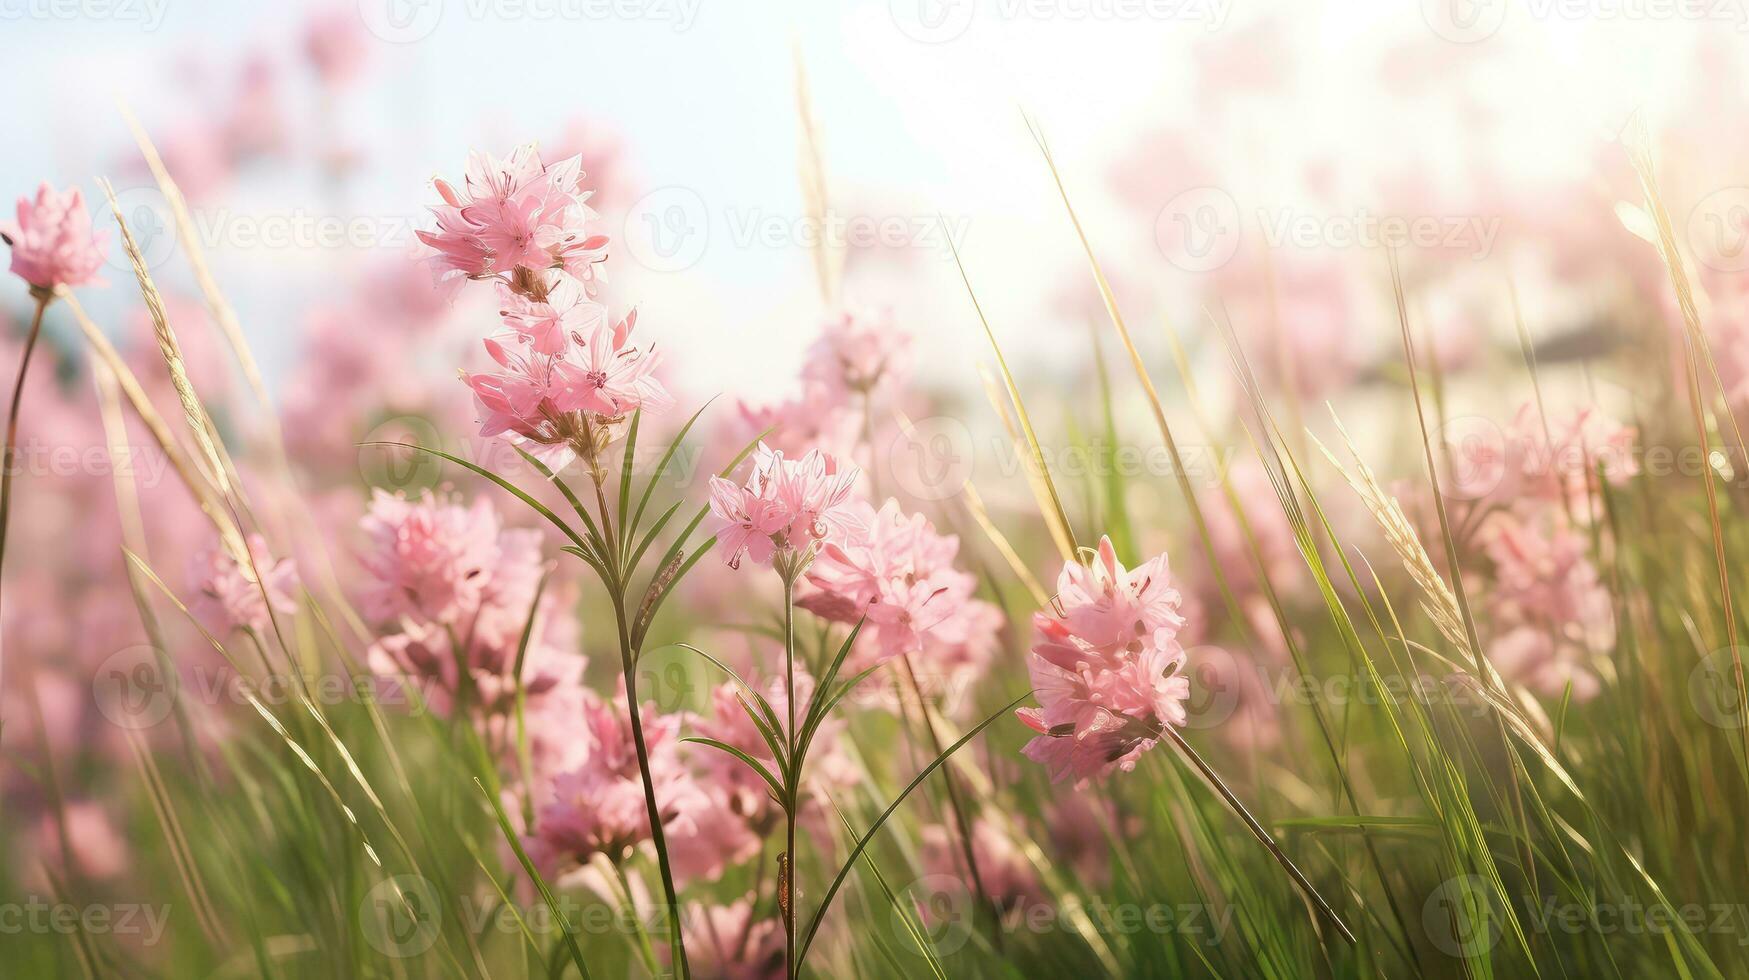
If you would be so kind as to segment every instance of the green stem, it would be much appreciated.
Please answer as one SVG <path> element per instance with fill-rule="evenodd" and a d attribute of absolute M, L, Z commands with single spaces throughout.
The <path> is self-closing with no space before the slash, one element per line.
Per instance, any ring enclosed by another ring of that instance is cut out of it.
<path fill-rule="evenodd" d="M 659 805 L 655 794 L 637 694 L 636 661 L 627 615 L 624 578 L 616 554 L 608 561 L 612 580 L 605 583 L 612 598 L 620 646 L 629 720 L 643 788 L 653 844 L 655 848 L 668 916 L 671 949 L 677 977 L 690 978 L 690 971 L 681 930 L 681 917 Z M 613 542 L 612 515 L 599 480 L 594 481 L 602 523 L 603 539 Z"/>
<path fill-rule="evenodd" d="M 786 840 L 783 877 L 779 884 L 781 909 L 783 916 L 786 944 L 786 976 L 791 980 L 796 980 L 795 943 L 795 904 L 797 868 L 796 853 L 796 813 L 802 760 L 796 758 L 796 708 L 794 658 L 794 573 L 783 573 L 786 692 L 788 723 L 786 734 L 786 754 L 790 762 L 785 806 Z"/>

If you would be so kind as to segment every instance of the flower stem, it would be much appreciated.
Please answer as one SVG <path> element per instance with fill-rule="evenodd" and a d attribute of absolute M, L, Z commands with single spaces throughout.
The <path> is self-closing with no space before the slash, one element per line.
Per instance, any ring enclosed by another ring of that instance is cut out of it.
<path fill-rule="evenodd" d="M 0 451 L 0 567 L 3 567 L 6 545 L 6 533 L 9 523 L 14 465 L 13 455 L 17 441 L 17 430 L 23 390 L 34 349 L 38 341 L 45 311 L 54 294 L 33 287 L 32 292 L 37 301 L 10 402 L 4 446 Z"/>
<path fill-rule="evenodd" d="M 794 572 L 785 572 L 782 576 L 784 596 L 785 689 L 788 726 L 786 733 L 786 754 L 789 764 L 787 799 L 784 803 L 786 830 L 785 873 L 778 884 L 786 941 L 786 978 L 796 980 L 795 941 L 795 881 L 797 876 L 796 843 L 796 813 L 799 795 L 801 760 L 796 757 L 796 739 L 794 649 Z"/>
<path fill-rule="evenodd" d="M 628 714 L 643 787 L 648 819 L 664 893 L 671 947 L 676 976 L 689 979 L 690 972 L 681 929 L 681 917 L 659 805 L 656 798 L 637 692 L 636 652 L 633 647 L 628 619 L 624 579 L 627 573 L 619 568 L 617 548 L 610 559 L 611 581 L 606 582 L 613 604 L 620 646 Z M 610 543 L 614 541 L 611 512 L 598 477 L 594 482 L 604 537 Z"/>
<path fill-rule="evenodd" d="M 1310 882 L 1212 768 L 1171 725 L 1160 725 L 1161 733 L 1172 740 L 1176 747 L 1191 761 L 1208 783 L 1212 785 L 1230 807 L 1291 877 L 1317 910 L 1328 919 L 1350 944 L 1356 943 L 1355 937 L 1346 925 Z"/>

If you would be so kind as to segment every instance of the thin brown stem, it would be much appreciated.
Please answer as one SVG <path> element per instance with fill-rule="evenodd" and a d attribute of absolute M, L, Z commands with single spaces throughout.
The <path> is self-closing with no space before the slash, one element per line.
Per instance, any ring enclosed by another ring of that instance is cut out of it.
<path fill-rule="evenodd" d="M 0 450 L 0 568 L 3 568 L 6 546 L 6 534 L 9 524 L 13 477 L 15 468 L 13 456 L 17 442 L 17 430 L 24 386 L 34 350 L 39 338 L 46 309 L 52 298 L 53 293 L 33 287 L 31 292 L 37 301 L 11 398 L 3 450 Z"/>

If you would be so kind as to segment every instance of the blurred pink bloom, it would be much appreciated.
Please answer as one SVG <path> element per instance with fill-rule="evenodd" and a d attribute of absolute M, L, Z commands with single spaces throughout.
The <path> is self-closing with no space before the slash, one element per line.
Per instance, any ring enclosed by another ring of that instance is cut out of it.
<path fill-rule="evenodd" d="M 339 87 L 356 78 L 368 55 L 368 40 L 363 19 L 350 5 L 332 7 L 313 12 L 306 22 L 303 39 L 304 53 L 322 81 L 330 87 Z"/>
<path fill-rule="evenodd" d="M 1521 501 L 1559 503 L 1571 508 L 1576 517 L 1591 518 L 1594 504 L 1592 481 L 1599 466 L 1612 483 L 1619 483 L 1639 471 L 1633 449 L 1636 431 L 1612 420 L 1594 408 L 1585 406 L 1569 415 L 1544 418 L 1533 403 L 1525 403 L 1504 431 L 1484 423 L 1472 428 L 1456 425 L 1448 426 L 1454 466 L 1453 493 L 1461 498 L 1506 503 Z"/>
<path fill-rule="evenodd" d="M 1492 562 L 1495 581 L 1487 602 L 1498 636 L 1488 653 L 1504 677 L 1524 683 L 1543 696 L 1560 697 L 1568 680 L 1573 680 L 1576 701 L 1594 696 L 1600 687 L 1592 664 L 1613 646 L 1615 638 L 1614 612 L 1610 594 L 1589 558 L 1590 535 L 1572 526 L 1559 508 L 1550 503 L 1534 514 L 1500 513 L 1491 518 L 1485 529 L 1485 549 Z"/>
<path fill-rule="evenodd" d="M 76 188 L 64 193 L 57 192 L 45 181 L 38 189 L 35 199 L 19 197 L 15 222 L 0 222 L 0 236 L 11 248 L 11 271 L 37 289 L 49 290 L 58 285 L 73 287 L 99 282 L 96 274 L 104 261 L 102 249 L 106 234 L 95 234 L 80 191 Z"/>
<path fill-rule="evenodd" d="M 730 568 L 738 568 L 743 555 L 749 555 L 758 564 L 769 564 L 778 554 L 810 560 L 820 547 L 840 539 L 858 523 L 855 511 L 846 505 L 857 474 L 855 466 L 843 466 L 833 457 L 814 449 L 798 460 L 790 460 L 761 443 L 755 450 L 747 483 L 741 486 L 721 477 L 712 477 L 710 509 L 719 522 L 718 539 Z"/>
<path fill-rule="evenodd" d="M 225 143 L 233 158 L 243 160 L 281 151 L 287 144 L 286 124 L 281 111 L 276 72 L 272 60 L 258 51 L 247 58 L 242 67 L 239 88 L 231 106 L 225 113 L 222 128 Z"/>
<path fill-rule="evenodd" d="M 1178 614 L 1179 595 L 1169 584 L 1164 554 L 1129 573 L 1118 562 L 1109 539 L 1104 538 L 1092 569 L 1069 561 L 1060 576 L 1054 611 L 1034 614 L 1036 641 L 1027 663 L 1040 708 L 1021 708 L 1016 714 L 1038 734 L 1023 750 L 1027 757 L 1047 766 L 1054 781 L 1073 776 L 1081 784 L 1116 767 L 1131 771 L 1141 753 L 1156 744 L 1165 725 L 1184 725 L 1189 685 L 1183 671 L 1186 656 L 1175 635 L 1184 622 Z"/>
<path fill-rule="evenodd" d="M 406 617 L 453 624 L 464 612 L 477 608 L 490 582 L 490 573 L 500 559 L 501 520 L 489 500 L 481 497 L 469 508 L 428 494 L 415 501 L 379 489 L 373 492 L 370 508 L 361 525 L 370 542 L 359 560 L 374 580 L 363 595 L 364 612 L 374 619 L 386 621 Z"/>
<path fill-rule="evenodd" d="M 559 157 L 578 156 L 581 161 L 583 187 L 591 193 L 591 204 L 602 211 L 618 212 L 631 204 L 638 193 L 622 137 L 608 126 L 596 120 L 574 120 L 567 124 L 557 140 L 547 146 Z"/>
<path fill-rule="evenodd" d="M 633 847 L 651 838 L 651 832 L 638 758 L 623 697 L 607 703 L 592 694 L 585 696 L 582 728 L 574 734 L 588 743 L 587 757 L 578 767 L 554 777 L 552 799 L 541 806 L 528 845 L 529 854 L 552 877 L 586 861 L 597 852 L 621 861 Z M 707 813 L 710 801 L 687 770 L 677 751 L 678 715 L 660 715 L 648 706 L 641 711 L 651 777 L 664 829 L 673 838 L 699 834 L 698 817 Z"/>
<path fill-rule="evenodd" d="M 1005 913 L 1024 908 L 1030 902 L 1040 900 L 1044 894 L 1034 868 L 1012 838 L 988 819 L 978 818 L 972 824 L 972 857 L 977 863 L 977 877 L 989 898 Z M 949 828 L 938 824 L 924 827 L 922 833 L 922 859 L 925 870 L 932 875 L 957 878 L 968 886 L 973 879 L 969 869 L 965 867 L 965 849 L 957 827 Z"/>
<path fill-rule="evenodd" d="M 39 860 L 59 878 L 71 872 L 88 879 L 111 879 L 124 872 L 130 864 L 130 848 L 126 840 L 117 830 L 104 807 L 97 802 L 83 800 L 66 803 L 59 816 L 52 812 L 44 814 L 37 829 L 34 859 Z M 63 822 L 66 842 L 71 852 L 63 848 Z"/>
<path fill-rule="evenodd" d="M 931 642 L 949 647 L 991 642 L 989 619 L 973 612 L 976 578 L 952 565 L 958 553 L 958 537 L 938 534 L 924 515 L 904 516 L 897 501 L 890 499 L 878 511 L 860 499 L 846 505 L 856 513 L 855 530 L 838 543 L 828 543 L 808 571 L 806 580 L 811 589 L 798 604 L 829 620 L 853 624 L 863 617 L 877 649 L 873 655 L 857 652 L 858 668 L 898 655 L 920 652 Z"/>
<path fill-rule="evenodd" d="M 204 620 L 216 626 L 221 633 L 240 628 L 263 633 L 271 624 L 271 613 L 292 614 L 298 610 L 294 593 L 301 587 L 296 565 L 291 559 L 273 559 L 264 539 L 252 533 L 247 540 L 251 561 L 246 564 L 218 544 L 196 556 L 191 563 L 189 577 L 196 594 L 191 609 Z"/>
<path fill-rule="evenodd" d="M 754 915 L 755 896 L 751 893 L 726 905 L 691 905 L 684 921 L 688 957 L 693 970 L 700 976 L 733 980 L 777 980 L 785 975 L 785 943 L 782 924 L 776 917 Z"/>
<path fill-rule="evenodd" d="M 819 337 L 809 349 L 802 373 L 803 381 L 818 384 L 847 395 L 872 398 L 877 390 L 903 386 L 909 367 L 911 337 L 895 327 L 890 309 L 871 312 L 841 311 L 827 317 Z"/>
<path fill-rule="evenodd" d="M 722 800 L 721 816 L 739 818 L 755 838 L 762 838 L 781 826 L 782 812 L 770 794 L 769 786 L 741 760 L 719 750 L 704 747 L 696 754 L 703 780 Z M 744 695 L 735 683 L 725 683 L 711 690 L 712 712 L 696 721 L 697 732 L 742 751 L 776 771 L 775 761 L 764 739 L 742 706 Z M 804 789 L 821 790 L 851 786 L 860 778 L 839 742 L 843 723 L 829 718 L 818 727 L 806 760 Z M 788 703 L 782 678 L 775 678 L 760 691 L 782 724 L 787 719 Z M 815 681 L 800 665 L 795 674 L 799 717 L 814 693 Z M 803 798 L 804 812 L 817 809 L 814 795 Z M 745 700 L 756 711 L 761 709 L 750 699 Z"/>

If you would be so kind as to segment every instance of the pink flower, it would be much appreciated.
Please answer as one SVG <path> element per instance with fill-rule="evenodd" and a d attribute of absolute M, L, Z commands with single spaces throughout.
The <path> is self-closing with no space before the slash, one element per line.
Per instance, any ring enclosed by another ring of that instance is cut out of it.
<path fill-rule="evenodd" d="M 814 449 L 798 460 L 790 460 L 761 443 L 756 449 L 747 484 L 738 485 L 722 477 L 712 477 L 710 509 L 719 522 L 718 537 L 730 566 L 737 569 L 743 555 L 751 556 L 757 564 L 770 564 L 775 556 L 793 556 L 803 561 L 811 560 L 823 543 L 839 538 L 858 522 L 854 513 L 846 504 L 858 472 L 853 466 L 841 466 L 835 458 Z"/>
<path fill-rule="evenodd" d="M 536 300 L 501 283 L 500 294 L 504 307 L 500 314 L 506 326 L 527 342 L 536 354 L 555 355 L 563 353 L 575 337 L 579 345 L 584 343 L 583 337 L 592 333 L 607 317 L 606 307 L 590 300 L 580 282 L 570 276 L 560 276 L 542 299 Z"/>
<path fill-rule="evenodd" d="M 1058 579 L 1059 597 L 1052 614 L 1035 613 L 1036 641 L 1027 662 L 1039 708 L 1020 708 L 1018 717 L 1039 734 L 1022 750 L 1027 757 L 1047 766 L 1054 781 L 1073 776 L 1081 784 L 1116 767 L 1130 772 L 1141 754 L 1157 742 L 1165 725 L 1184 725 L 1189 684 L 1183 673 L 1185 654 L 1175 635 L 1183 621 L 1177 614 L 1178 594 L 1167 582 L 1164 554 L 1129 573 L 1117 561 L 1109 539 L 1101 539 L 1098 562 L 1091 569 L 1069 562 Z"/>
<path fill-rule="evenodd" d="M 556 290 L 548 297 L 561 305 L 523 301 L 504 312 L 506 323 L 523 335 L 483 341 L 488 353 L 504 370 L 494 373 L 462 375 L 478 403 L 482 436 L 507 435 L 557 471 L 579 455 L 592 459 L 606 446 L 619 422 L 632 412 L 643 409 L 661 410 L 671 399 L 654 373 L 660 359 L 654 350 L 640 350 L 629 342 L 636 319 L 635 312 L 610 325 L 598 307 L 572 294 L 572 305 Z M 588 323 L 588 336 L 566 329 Z M 560 283 L 573 281 L 559 273 Z M 545 353 L 541 348 L 558 348 L 557 352 Z"/>
<path fill-rule="evenodd" d="M 781 922 L 775 917 L 754 915 L 755 896 L 750 893 L 727 905 L 691 905 L 684 921 L 688 955 L 692 968 L 697 975 L 728 980 L 777 980 L 785 975 L 785 945 Z"/>
<path fill-rule="evenodd" d="M 195 613 L 224 632 L 234 629 L 267 630 L 271 624 L 270 609 L 281 614 L 295 614 L 298 605 L 292 595 L 299 587 L 299 575 L 291 559 L 273 560 L 265 542 L 259 535 L 250 535 L 247 540 L 251 562 L 244 564 L 222 547 L 213 547 L 196 556 L 191 565 L 189 577 L 197 594 L 191 608 Z"/>
<path fill-rule="evenodd" d="M 884 310 L 877 313 L 838 312 L 827 319 L 818 340 L 809 348 L 802 374 L 804 380 L 849 394 L 870 397 L 879 389 L 889 389 L 902 385 L 909 366 L 910 336 L 894 328 L 891 312 Z"/>
<path fill-rule="evenodd" d="M 1166 555 L 1160 554 L 1132 571 L 1119 563 L 1109 537 L 1102 537 L 1094 564 L 1066 563 L 1058 579 L 1054 605 L 1074 638 L 1108 655 L 1124 650 L 1138 653 L 1157 632 L 1164 630 L 1172 636 L 1184 623 L 1177 611 L 1183 598 L 1171 583 Z"/>
<path fill-rule="evenodd" d="M 596 216 L 586 203 L 589 193 L 580 187 L 580 161 L 575 156 L 550 166 L 544 165 L 532 145 L 524 145 L 503 160 L 477 153 L 470 156 L 462 192 L 443 180 L 433 182 L 442 202 L 431 207 L 437 226 L 435 230 L 417 232 L 419 238 L 436 251 L 432 259 L 441 278 L 501 276 L 519 272 L 536 276 L 559 268 L 591 291 L 598 280 L 597 266 L 606 259 L 606 237 L 588 233 L 586 225 Z M 540 297 L 544 284 L 513 284 Z"/>
<path fill-rule="evenodd" d="M 1477 428 L 1451 426 L 1454 463 L 1453 495 L 1466 499 L 1510 503 L 1521 500 L 1565 503 L 1579 517 L 1589 518 L 1595 502 L 1590 488 L 1600 466 L 1611 483 L 1619 483 L 1639 471 L 1633 453 L 1635 432 L 1590 407 L 1545 420 L 1534 404 L 1525 403 L 1504 431 L 1485 424 Z"/>
<path fill-rule="evenodd" d="M 797 603 L 831 621 L 853 623 L 866 617 L 866 629 L 875 642 L 876 655 L 857 655 L 858 668 L 888 657 L 931 650 L 949 659 L 948 651 L 972 646 L 989 647 L 1001 615 L 991 618 L 976 607 L 986 605 L 973 598 L 977 585 L 975 577 L 953 566 L 958 550 L 958 538 L 939 534 L 923 515 L 904 516 L 896 500 L 889 499 L 878 512 L 865 502 L 856 500 L 846 506 L 856 515 L 855 530 L 838 543 L 827 543 L 818 559 L 809 566 L 806 580 L 812 590 Z"/>
<path fill-rule="evenodd" d="M 973 821 L 971 835 L 973 860 L 977 862 L 977 880 L 982 884 L 985 894 L 1004 912 L 1011 912 L 1041 898 L 1043 893 L 1034 868 L 1012 838 L 987 819 L 980 818 Z M 974 879 L 966 865 L 965 847 L 957 827 L 951 829 L 941 825 L 929 825 L 922 830 L 922 863 L 928 874 L 944 879 L 952 878 L 968 887 Z M 937 903 L 923 902 L 926 910 Z"/>
<path fill-rule="evenodd" d="M 304 53 L 322 81 L 329 86 L 338 87 L 355 78 L 368 55 L 364 23 L 357 12 L 347 7 L 336 6 L 316 12 L 309 17 L 304 31 Z"/>
<path fill-rule="evenodd" d="M 742 761 L 718 749 L 701 747 L 697 755 L 703 782 L 720 796 L 719 818 L 732 818 L 745 825 L 751 837 L 761 839 L 780 826 L 782 814 L 763 779 Z M 697 732 L 740 750 L 776 771 L 775 758 L 743 706 L 743 700 L 756 711 L 761 710 L 732 683 L 724 683 L 711 691 L 712 714 L 697 721 Z M 828 718 L 817 730 L 806 759 L 804 788 L 834 789 L 854 785 L 860 778 L 838 742 L 844 725 Z M 787 719 L 788 702 L 782 678 L 774 678 L 761 692 L 781 723 Z M 814 679 L 798 665 L 795 677 L 799 718 L 816 689 Z M 818 811 L 813 795 L 803 800 L 804 813 Z"/>
<path fill-rule="evenodd" d="M 454 624 L 464 612 L 478 608 L 500 556 L 501 520 L 488 499 L 480 498 L 469 508 L 428 495 L 416 500 L 378 490 L 374 491 L 369 511 L 360 523 L 370 542 L 360 561 L 374 580 L 362 598 L 365 614 L 380 621 L 406 617 Z"/>
<path fill-rule="evenodd" d="M 76 188 L 62 194 L 45 182 L 39 188 L 34 201 L 22 197 L 18 200 L 16 222 L 0 222 L 0 239 L 11 246 L 11 271 L 37 289 L 50 290 L 59 285 L 73 287 L 99 282 L 96 274 L 104 260 L 102 250 L 106 235 L 95 234 L 80 191 Z"/>
<path fill-rule="evenodd" d="M 540 807 L 528 847 L 531 857 L 551 876 L 587 862 L 597 852 L 620 861 L 629 851 L 652 836 L 637 754 L 623 697 L 607 703 L 590 693 L 585 697 L 582 729 L 574 734 L 587 742 L 587 757 L 578 767 L 554 777 L 552 798 Z M 642 717 L 650 772 L 665 832 L 678 838 L 698 834 L 697 816 L 705 815 L 710 801 L 691 777 L 677 751 L 678 715 L 662 716 L 645 707 Z"/>
<path fill-rule="evenodd" d="M 1522 683 L 1546 697 L 1561 697 L 1569 680 L 1574 684 L 1574 699 L 1583 701 L 1595 695 L 1600 687 L 1594 666 L 1615 643 L 1613 601 L 1589 556 L 1589 535 L 1573 527 L 1559 506 L 1547 503 L 1536 514 L 1499 513 L 1485 527 L 1485 549 L 1492 562 L 1495 581 L 1487 603 L 1499 637 L 1487 652 L 1502 676 Z"/>

